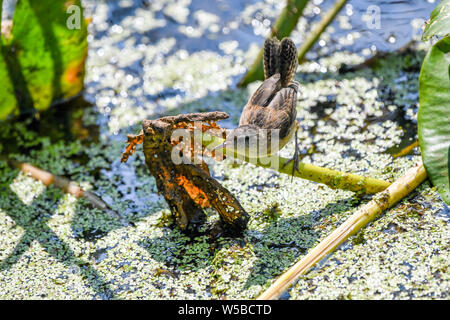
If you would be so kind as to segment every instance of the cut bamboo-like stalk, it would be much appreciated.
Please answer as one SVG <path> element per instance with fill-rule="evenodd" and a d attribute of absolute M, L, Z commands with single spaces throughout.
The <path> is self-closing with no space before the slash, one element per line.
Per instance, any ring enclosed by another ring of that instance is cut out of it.
<path fill-rule="evenodd" d="M 412 191 L 426 179 L 427 175 L 422 161 L 406 172 L 402 177 L 397 180 L 385 190 L 376 195 L 373 200 L 364 205 L 345 222 L 321 242 L 298 262 L 283 274 L 264 292 L 257 299 L 263 300 L 276 299 L 280 297 L 282 293 L 297 281 L 299 277 L 336 248 L 352 235 L 357 232 L 387 209 L 393 206 Z"/>
<path fill-rule="evenodd" d="M 325 168 L 306 163 L 299 163 L 299 170 L 294 172 L 294 176 L 297 177 L 324 184 L 333 189 L 341 189 L 368 194 L 376 193 L 384 190 L 391 185 L 386 181 L 358 175 Z M 250 159 L 235 155 L 228 155 L 226 148 L 222 151 L 228 156 L 246 161 L 260 167 L 272 169 L 281 173 L 291 175 L 294 163 L 292 161 L 283 167 L 283 166 L 289 159 L 284 158 L 276 155 L 269 158 Z M 203 134 L 203 145 L 212 148 L 221 143 L 224 140 L 215 136 L 211 136 L 207 134 Z"/>

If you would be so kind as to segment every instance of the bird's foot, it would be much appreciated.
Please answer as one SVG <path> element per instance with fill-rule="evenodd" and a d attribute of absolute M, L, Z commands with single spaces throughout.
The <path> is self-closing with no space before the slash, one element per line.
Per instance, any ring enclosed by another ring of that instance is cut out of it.
<path fill-rule="evenodd" d="M 283 168 L 289 164 L 291 162 L 293 162 L 292 174 L 291 177 L 292 177 L 291 182 L 295 175 L 295 171 L 298 171 L 296 172 L 300 173 L 299 168 L 299 159 L 298 152 L 295 152 L 293 158 L 288 160 L 283 164 L 282 168 Z"/>
<path fill-rule="evenodd" d="M 295 150 L 293 158 L 285 162 L 282 167 L 283 168 L 291 162 L 293 162 L 292 175 L 291 182 L 295 174 L 295 172 L 296 170 L 299 174 L 300 173 L 299 166 L 300 163 L 299 158 L 299 148 L 297 138 L 297 131 L 296 129 L 295 136 Z"/>

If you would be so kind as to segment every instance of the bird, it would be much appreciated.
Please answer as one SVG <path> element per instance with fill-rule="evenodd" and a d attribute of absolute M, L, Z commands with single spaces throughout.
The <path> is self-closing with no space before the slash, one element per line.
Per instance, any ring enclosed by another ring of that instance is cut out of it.
<path fill-rule="evenodd" d="M 299 149 L 297 141 L 297 134 L 299 127 L 297 120 L 297 95 L 300 86 L 298 82 L 293 80 L 297 66 L 297 50 L 293 41 L 289 38 L 285 38 L 280 41 L 276 38 L 267 38 L 264 43 L 263 59 L 265 79 L 250 98 L 242 111 L 238 127 L 232 130 L 227 134 L 225 142 L 214 148 L 215 150 L 230 146 L 236 154 L 250 159 L 268 157 L 282 149 L 295 135 L 295 150 L 293 159 L 286 162 L 283 167 L 293 160 L 294 162 L 292 177 L 298 169 L 298 161 Z"/>

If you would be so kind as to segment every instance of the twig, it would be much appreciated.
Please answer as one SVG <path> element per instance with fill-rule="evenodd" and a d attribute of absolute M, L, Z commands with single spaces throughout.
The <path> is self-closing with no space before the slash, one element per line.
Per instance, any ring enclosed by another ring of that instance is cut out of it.
<path fill-rule="evenodd" d="M 289 36 L 292 31 L 296 26 L 299 19 L 308 1 L 309 0 L 287 0 L 287 3 L 273 27 L 269 38 L 276 37 L 281 40 L 284 36 L 285 37 Z M 246 87 L 248 84 L 257 80 L 264 80 L 263 63 L 263 48 L 259 52 L 255 61 L 249 70 L 246 74 L 240 81 L 237 86 Z"/>
<path fill-rule="evenodd" d="M 395 158 L 401 157 L 410 154 L 413 150 L 413 149 L 419 146 L 419 143 L 417 139 L 416 141 L 404 148 L 402 150 L 392 156 Z"/>
<path fill-rule="evenodd" d="M 384 191 L 375 196 L 373 200 L 364 205 L 345 222 L 327 237 L 298 262 L 283 274 L 262 294 L 256 299 L 265 300 L 279 298 L 283 292 L 296 282 L 298 278 L 318 262 L 330 253 L 352 235 L 357 232 L 387 209 L 393 206 L 412 191 L 426 179 L 427 175 L 422 161 L 410 169 L 400 178 L 396 181 Z"/>
<path fill-rule="evenodd" d="M 370 194 L 376 193 L 384 190 L 391 185 L 386 181 L 367 177 L 363 177 L 355 174 L 346 173 L 305 163 L 300 163 L 298 172 L 296 170 L 293 176 L 317 182 L 322 183 L 333 189 L 343 189 L 361 193 Z M 246 161 L 260 167 L 272 169 L 278 172 L 291 175 L 292 173 L 293 163 L 292 161 L 284 167 L 281 166 L 289 160 L 279 156 L 274 156 L 269 159 L 267 158 L 253 159 L 244 158 L 240 156 L 227 154 L 226 148 L 223 152 L 228 156 Z M 204 134 L 202 144 L 210 149 L 220 144 L 224 140 L 219 137 Z"/>
<path fill-rule="evenodd" d="M 1 160 L 6 160 L 9 165 L 19 170 L 30 174 L 34 178 L 40 181 L 45 185 L 48 186 L 53 184 L 55 187 L 59 188 L 65 192 L 73 195 L 78 198 L 84 197 L 86 199 L 95 207 L 106 212 L 111 216 L 117 218 L 121 218 L 119 214 L 110 208 L 103 200 L 93 193 L 86 191 L 81 188 L 75 183 L 64 177 L 56 176 L 49 172 L 43 170 L 28 163 L 22 163 L 16 160 L 12 159 L 6 159 L 0 159 Z"/>

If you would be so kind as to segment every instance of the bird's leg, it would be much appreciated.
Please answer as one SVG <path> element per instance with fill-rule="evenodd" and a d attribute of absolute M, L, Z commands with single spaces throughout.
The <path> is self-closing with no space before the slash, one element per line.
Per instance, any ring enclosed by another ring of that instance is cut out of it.
<path fill-rule="evenodd" d="M 293 179 L 295 172 L 295 171 L 299 172 L 299 152 L 298 137 L 298 133 L 299 125 L 297 121 L 296 125 L 295 138 L 295 149 L 293 158 L 285 162 L 282 167 L 283 168 L 289 163 L 293 160 L 292 178 Z"/>

